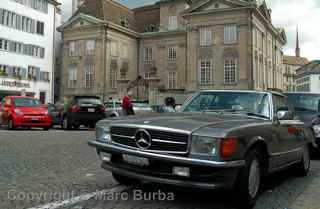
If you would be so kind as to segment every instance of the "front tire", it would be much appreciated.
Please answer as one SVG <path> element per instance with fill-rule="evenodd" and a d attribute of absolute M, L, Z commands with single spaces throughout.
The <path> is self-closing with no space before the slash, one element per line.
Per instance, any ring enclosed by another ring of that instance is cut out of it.
<path fill-rule="evenodd" d="M 308 175 L 310 168 L 310 161 L 311 163 L 310 156 L 310 151 L 308 146 L 306 145 L 304 148 L 304 150 L 303 155 L 301 160 L 297 165 L 296 163 L 295 168 L 294 166 L 295 171 L 294 173 L 298 176 L 299 176 L 303 177 Z"/>
<path fill-rule="evenodd" d="M 49 127 L 43 127 L 44 132 L 45 131 L 47 131 L 51 128 Z"/>
<path fill-rule="evenodd" d="M 120 184 L 123 185 L 128 186 L 132 186 L 137 185 L 142 182 L 136 179 L 131 178 L 123 176 L 118 174 L 112 173 L 113 178 Z"/>
<path fill-rule="evenodd" d="M 245 159 L 246 163 L 244 167 L 240 170 L 237 180 L 235 190 L 235 197 L 240 206 L 247 209 L 252 208 L 254 205 L 258 196 L 261 184 L 261 182 L 263 174 L 263 158 L 257 149 L 252 149 L 254 150 L 249 151 Z"/>

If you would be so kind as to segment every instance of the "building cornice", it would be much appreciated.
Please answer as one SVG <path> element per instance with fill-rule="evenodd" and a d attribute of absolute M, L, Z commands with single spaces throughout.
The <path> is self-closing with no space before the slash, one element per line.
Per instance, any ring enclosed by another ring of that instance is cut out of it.
<path fill-rule="evenodd" d="M 187 33 L 186 30 L 178 30 L 176 31 L 170 31 L 156 32 L 140 33 L 139 36 L 141 38 L 146 38 L 159 37 L 163 36 L 178 35 L 185 35 Z"/>
<path fill-rule="evenodd" d="M 54 6 L 58 6 L 62 4 L 54 0 L 48 0 L 48 3 L 50 3 L 54 5 Z"/>

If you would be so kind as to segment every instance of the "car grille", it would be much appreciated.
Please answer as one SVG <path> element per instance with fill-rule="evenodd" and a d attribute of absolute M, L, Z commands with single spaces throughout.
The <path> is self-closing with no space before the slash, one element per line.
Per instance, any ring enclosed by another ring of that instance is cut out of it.
<path fill-rule="evenodd" d="M 189 140 L 189 136 L 188 134 L 169 132 L 158 130 L 149 129 L 145 129 L 150 135 L 152 139 L 151 145 L 148 149 L 148 151 L 162 152 L 169 153 L 183 154 L 187 153 L 188 149 Z M 111 127 L 110 131 L 112 137 L 112 141 L 119 144 L 135 148 L 138 148 L 135 141 L 135 135 L 139 128 L 123 127 Z"/>

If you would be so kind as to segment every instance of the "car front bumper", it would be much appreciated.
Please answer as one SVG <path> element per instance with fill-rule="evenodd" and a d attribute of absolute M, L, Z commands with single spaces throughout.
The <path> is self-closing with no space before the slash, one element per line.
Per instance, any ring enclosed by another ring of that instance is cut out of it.
<path fill-rule="evenodd" d="M 95 124 L 99 121 L 105 118 L 107 118 L 106 117 L 105 113 L 70 113 L 69 117 L 71 125 L 72 124 L 87 125 L 91 125 Z"/>
<path fill-rule="evenodd" d="M 14 126 L 19 127 L 50 127 L 52 123 L 52 119 L 51 116 L 17 116 L 13 118 Z"/>
<path fill-rule="evenodd" d="M 149 182 L 159 183 L 172 185 L 210 189 L 219 189 L 217 188 L 230 189 L 233 187 L 238 175 L 239 169 L 245 165 L 245 160 L 223 162 L 190 158 L 184 156 L 180 156 L 147 152 L 139 150 L 130 149 L 110 144 L 103 143 L 96 141 L 90 141 L 89 144 L 97 149 L 98 154 L 103 153 L 111 154 L 110 161 L 103 161 L 102 168 L 109 170 L 117 174 Z M 123 154 L 140 157 L 147 158 L 149 161 L 154 163 L 154 166 L 145 167 L 135 166 L 132 165 L 120 160 Z M 174 175 L 172 171 L 173 167 L 182 167 L 190 169 L 190 176 L 185 177 Z"/>

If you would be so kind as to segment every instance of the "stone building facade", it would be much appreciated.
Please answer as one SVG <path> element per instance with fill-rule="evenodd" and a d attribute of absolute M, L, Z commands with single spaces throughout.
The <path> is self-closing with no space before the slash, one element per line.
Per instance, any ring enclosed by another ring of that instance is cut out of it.
<path fill-rule="evenodd" d="M 226 89 L 265 90 L 269 88 L 283 89 L 283 75 L 282 48 L 286 41 L 284 30 L 273 27 L 271 20 L 271 12 L 264 1 L 216 0 L 160 0 L 155 4 L 133 9 L 129 9 L 112 0 L 86 0 L 69 21 L 60 28 L 63 34 L 64 52 L 62 83 L 63 95 L 82 94 L 90 94 L 119 98 L 128 91 L 132 91 L 137 100 L 148 100 L 152 104 L 162 103 L 164 98 L 168 96 L 173 96 L 177 99 L 177 103 L 182 103 L 186 96 L 201 89 Z M 92 85 L 86 85 L 88 78 L 88 62 L 95 67 L 89 67 L 94 70 Z M 87 57 L 85 49 L 90 41 L 94 40 L 94 54 Z M 74 83 L 70 86 L 70 78 L 75 79 Z M 76 51 L 73 55 L 72 50 Z"/>

